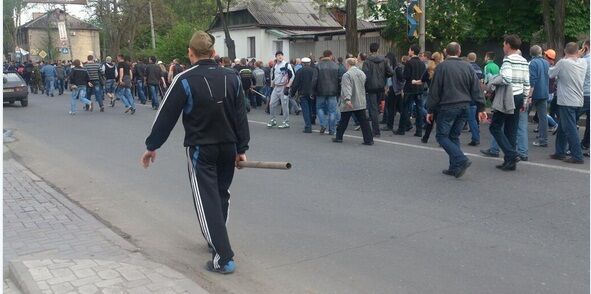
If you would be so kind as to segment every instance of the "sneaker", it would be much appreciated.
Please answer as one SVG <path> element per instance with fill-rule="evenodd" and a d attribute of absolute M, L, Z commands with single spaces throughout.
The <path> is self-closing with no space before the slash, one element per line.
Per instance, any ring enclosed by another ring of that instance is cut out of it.
<path fill-rule="evenodd" d="M 381 136 L 381 134 L 377 133 L 379 134 L 374 134 L 373 137 L 376 138 L 380 138 Z"/>
<path fill-rule="evenodd" d="M 303 131 L 303 133 L 312 133 L 312 130 L 309 128 L 305 128 Z"/>
<path fill-rule="evenodd" d="M 421 140 L 421 141 L 423 144 L 427 144 L 428 142 L 428 138 L 423 137 Z"/>
<path fill-rule="evenodd" d="M 344 141 L 339 139 L 333 138 L 332 138 L 332 142 L 337 143 L 341 143 Z"/>
<path fill-rule="evenodd" d="M 539 131 L 538 127 L 537 129 L 536 127 L 533 131 L 534 133 L 538 133 Z"/>
<path fill-rule="evenodd" d="M 402 136 L 406 134 L 404 133 L 406 132 L 402 131 L 399 130 L 392 133 L 395 135 L 401 135 Z"/>
<path fill-rule="evenodd" d="M 422 133 L 418 132 L 414 132 L 416 133 L 412 136 L 417 137 L 422 137 Z"/>
<path fill-rule="evenodd" d="M 136 109 L 135 108 L 131 108 L 131 110 L 130 114 L 133 115 L 136 111 Z"/>
<path fill-rule="evenodd" d="M 332 136 L 335 134 L 334 131 L 329 131 L 329 135 Z"/>
<path fill-rule="evenodd" d="M 74 115 L 77 113 L 75 112 L 69 111 L 69 115 Z"/>
<path fill-rule="evenodd" d="M 467 144 L 470 146 L 479 146 L 480 144 L 480 142 L 476 141 L 471 141 L 471 142 Z"/>
<path fill-rule="evenodd" d="M 374 145 L 374 142 L 372 141 L 370 142 L 364 142 L 360 144 L 365 145 L 369 146 Z"/>
<path fill-rule="evenodd" d="M 131 107 L 130 107 L 126 108 L 126 109 L 124 113 L 129 113 L 127 112 L 131 111 Z"/>
<path fill-rule="evenodd" d="M 93 103 L 90 103 L 89 110 L 90 111 L 92 112 L 94 108 L 93 105 Z"/>
<path fill-rule="evenodd" d="M 115 101 L 112 97 L 110 100 L 109 106 L 110 104 L 110 107 L 114 107 L 115 105 Z"/>
<path fill-rule="evenodd" d="M 100 106 L 100 112 L 104 112 L 104 106 Z"/>
<path fill-rule="evenodd" d="M 86 111 L 90 110 L 89 109 L 89 105 L 87 104 L 85 104 L 84 109 Z"/>
<path fill-rule="evenodd" d="M 359 131 L 361 128 L 361 126 L 358 126 L 354 128 L 354 131 Z"/>
<path fill-rule="evenodd" d="M 230 274 L 234 272 L 235 270 L 235 265 L 234 261 L 230 260 L 228 263 L 219 269 L 215 269 L 212 261 L 208 261 L 207 264 L 207 270 L 211 271 L 212 272 L 223 274 Z"/>
<path fill-rule="evenodd" d="M 325 127 L 321 127 L 320 132 L 319 130 L 320 134 L 324 134 L 326 130 L 326 128 Z"/>
<path fill-rule="evenodd" d="M 283 123 L 277 127 L 280 129 L 285 129 L 290 128 L 290 127 L 289 123 L 283 122 L 285 123 Z"/>
<path fill-rule="evenodd" d="M 549 155 L 550 160 L 551 159 L 558 160 L 562 160 L 566 159 L 566 156 L 562 155 L 554 154 L 553 154 Z"/>
<path fill-rule="evenodd" d="M 547 142 L 546 144 L 543 144 L 538 141 L 534 141 L 532 144 L 534 145 L 532 146 L 543 147 L 548 147 L 548 146 Z"/>
<path fill-rule="evenodd" d="M 488 157 L 492 157 L 497 158 L 499 157 L 499 154 L 497 153 L 491 152 L 490 148 L 485 150 L 480 150 L 480 152 L 484 155 Z"/>
<path fill-rule="evenodd" d="M 276 120 L 273 119 L 271 120 L 267 123 L 267 127 L 270 128 L 275 127 L 277 125 Z"/>
<path fill-rule="evenodd" d="M 447 169 L 446 170 L 442 170 L 442 172 L 444 175 L 453 176 L 456 174 L 451 170 Z"/>
<path fill-rule="evenodd" d="M 556 125 L 556 126 L 548 128 L 548 132 L 554 133 L 557 132 L 558 128 L 558 125 Z"/>
<path fill-rule="evenodd" d="M 528 156 L 520 156 L 520 161 L 528 161 Z"/>

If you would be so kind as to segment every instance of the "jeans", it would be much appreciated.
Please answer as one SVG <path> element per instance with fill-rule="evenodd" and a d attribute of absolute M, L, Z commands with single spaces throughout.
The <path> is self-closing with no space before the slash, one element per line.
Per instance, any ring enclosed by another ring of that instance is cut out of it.
<path fill-rule="evenodd" d="M 47 96 L 53 96 L 54 94 L 55 81 L 55 77 L 45 77 L 45 92 Z"/>
<path fill-rule="evenodd" d="M 335 96 L 317 96 L 316 101 L 317 99 L 317 111 L 319 122 L 321 127 L 328 127 L 329 133 L 334 133 L 336 127 L 337 97 Z M 328 116 L 328 121 L 326 120 Z"/>
<path fill-rule="evenodd" d="M 272 91 L 269 104 L 269 108 L 271 120 L 275 120 L 277 113 L 277 107 L 281 107 L 283 114 L 283 123 L 289 123 L 289 96 L 284 95 L 284 86 L 275 86 Z"/>
<path fill-rule="evenodd" d="M 493 113 L 492 121 L 489 130 L 494 137 L 499 147 L 503 150 L 505 162 L 514 161 L 519 155 L 517 152 L 517 130 L 519 122 L 520 109 L 519 106 L 523 104 L 523 94 L 513 96 L 516 107 L 513 113 L 508 114 L 497 111 Z"/>
<path fill-rule="evenodd" d="M 159 85 L 148 85 L 148 88 L 150 92 L 151 97 L 152 97 L 151 101 L 152 107 L 156 107 L 155 108 L 159 107 L 159 101 L 158 96 L 157 94 L 159 89 Z"/>
<path fill-rule="evenodd" d="M 367 105 L 367 109 L 369 113 L 369 117 L 371 121 L 372 130 L 374 135 L 380 135 L 379 122 L 378 118 L 379 116 L 379 103 L 378 101 L 381 96 L 382 93 L 367 93 L 366 98 Z"/>
<path fill-rule="evenodd" d="M 91 101 L 93 100 L 91 98 L 93 94 L 95 95 L 95 99 L 101 108 L 102 106 L 103 108 L 103 94 L 102 89 L 101 82 L 97 80 L 92 80 L 94 81 L 90 81 L 93 85 L 93 87 L 88 87 L 86 93 L 86 98 Z"/>
<path fill-rule="evenodd" d="M 412 107 L 413 101 L 416 105 L 415 109 L 416 113 L 416 134 L 422 134 L 423 121 L 425 112 L 422 103 L 421 94 L 405 94 L 404 99 L 398 131 L 401 132 L 405 132 L 410 126 L 410 114 Z"/>
<path fill-rule="evenodd" d="M 110 79 L 105 81 L 105 85 L 104 92 L 110 94 L 114 93 L 116 84 L 114 79 Z"/>
<path fill-rule="evenodd" d="M 341 112 L 341 119 L 338 124 L 336 135 L 336 139 L 341 140 L 343 139 L 344 132 L 345 132 L 348 126 L 351 116 L 356 117 L 360 124 L 363 136 L 364 143 L 369 143 L 373 142 L 373 138 L 371 130 L 364 109 L 362 110 L 351 111 Z"/>
<path fill-rule="evenodd" d="M 91 101 L 86 98 L 86 86 L 77 86 L 77 88 L 72 90 L 71 95 L 71 103 L 70 112 L 75 113 L 76 111 L 76 100 L 80 98 L 80 101 L 86 105 L 90 105 Z"/>
<path fill-rule="evenodd" d="M 520 156 L 527 157 L 528 155 L 528 120 L 529 114 L 525 111 L 519 113 L 519 119 L 517 131 L 517 151 Z"/>
<path fill-rule="evenodd" d="M 480 133 L 479 126 L 478 122 L 476 118 L 477 110 L 477 106 L 475 105 L 470 105 L 469 109 L 468 120 L 468 124 L 470 129 L 471 135 L 471 140 L 474 142 L 480 142 Z"/>
<path fill-rule="evenodd" d="M 136 79 L 136 88 L 138 96 L 139 99 L 142 104 L 145 104 L 147 99 L 145 94 L 144 87 L 145 89 L 144 82 L 142 79 L 138 79 L 137 81 Z M 152 99 L 154 99 L 153 97 Z"/>
<path fill-rule="evenodd" d="M 460 107 L 456 108 L 451 108 L 441 109 L 438 111 L 436 125 L 436 139 L 449 156 L 449 170 L 455 171 L 461 168 L 468 160 L 460 148 L 460 143 L 459 139 L 463 127 L 468 119 L 469 111 L 469 107 Z"/>
<path fill-rule="evenodd" d="M 538 122 L 538 127 L 539 131 L 538 136 L 539 136 L 538 141 L 541 144 L 548 144 L 548 126 L 547 103 L 547 99 L 541 99 L 539 100 L 534 100 L 533 105 L 537 112 Z"/>
<path fill-rule="evenodd" d="M 582 151 L 577 128 L 577 113 L 579 108 L 575 107 L 558 105 L 558 110 L 560 121 L 558 131 L 556 135 L 556 149 L 555 154 L 561 156 L 566 156 L 567 143 L 573 159 L 581 162 L 583 159 Z"/>
<path fill-rule="evenodd" d="M 126 87 L 119 87 L 117 91 L 117 96 L 124 104 L 126 108 L 135 108 L 134 98 L 133 97 L 131 91 L 131 89 Z"/>
<path fill-rule="evenodd" d="M 584 96 L 584 106 L 580 115 L 584 114 L 586 115 L 585 128 L 584 136 L 582 141 L 581 144 L 586 147 L 589 148 L 590 136 L 590 132 L 589 128 L 590 124 L 590 97 L 588 96 Z"/>
<path fill-rule="evenodd" d="M 312 106 L 311 100 L 309 95 L 305 95 L 300 97 L 302 111 L 302 115 L 304 120 L 304 126 L 306 130 L 311 129 L 311 111 L 312 113 L 311 104 Z"/>
<path fill-rule="evenodd" d="M 62 95 L 64 92 L 64 79 L 62 78 L 58 78 L 56 81 L 56 86 L 58 90 L 59 95 Z"/>

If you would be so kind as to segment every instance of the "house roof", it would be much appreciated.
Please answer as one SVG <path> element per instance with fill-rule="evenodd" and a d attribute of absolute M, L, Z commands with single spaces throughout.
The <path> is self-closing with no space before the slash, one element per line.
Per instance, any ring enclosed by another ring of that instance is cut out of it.
<path fill-rule="evenodd" d="M 288 36 L 283 38 L 288 39 L 312 39 L 318 36 L 345 35 L 346 31 L 344 27 L 339 29 L 332 30 L 310 31 L 291 31 L 287 32 Z M 363 21 L 358 20 L 358 32 L 365 33 L 363 32 L 381 31 L 386 25 L 379 25 L 371 22 Z"/>
<path fill-rule="evenodd" d="M 291 0 L 282 2 L 275 4 L 270 0 L 238 0 L 240 1 L 230 8 L 230 12 L 234 12 L 243 10 L 247 10 L 256 20 L 260 26 L 269 27 L 285 27 L 294 28 L 317 29 L 336 29 L 342 27 L 334 18 L 330 16 L 328 12 L 324 15 L 320 17 L 318 5 L 312 0 Z"/>
<path fill-rule="evenodd" d="M 57 28 L 58 16 L 59 14 L 65 12 L 61 9 L 57 9 L 52 11 L 49 11 L 43 15 L 24 24 L 18 28 L 25 29 L 45 29 L 49 27 L 53 28 Z M 83 21 L 79 19 L 68 14 L 66 14 L 66 24 L 68 29 L 79 30 L 100 30 L 99 28 L 89 23 Z"/>

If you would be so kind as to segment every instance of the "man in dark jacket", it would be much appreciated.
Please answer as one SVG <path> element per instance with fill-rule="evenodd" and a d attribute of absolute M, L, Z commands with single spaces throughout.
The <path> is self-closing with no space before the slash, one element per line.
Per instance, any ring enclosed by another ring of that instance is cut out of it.
<path fill-rule="evenodd" d="M 300 95 L 300 100 L 305 126 L 303 133 L 312 133 L 311 125 L 312 101 L 313 92 L 316 87 L 318 71 L 310 66 L 311 60 L 307 57 L 301 59 L 302 68 L 296 72 L 294 81 L 290 89 L 292 97 L 298 92 Z"/>
<path fill-rule="evenodd" d="M 320 132 L 322 135 L 326 131 L 327 127 L 330 135 L 334 135 L 336 130 L 337 104 L 337 97 L 339 94 L 339 68 L 336 62 L 333 61 L 331 50 L 325 50 L 323 53 L 323 58 L 321 58 L 316 67 L 318 71 L 318 80 L 316 84 L 315 94 L 316 94 L 317 113 L 321 127 Z"/>
<path fill-rule="evenodd" d="M 139 59 L 137 63 L 135 64 L 134 68 L 133 75 L 135 79 L 135 83 L 137 94 L 139 99 L 142 104 L 146 104 L 147 99 L 146 96 L 145 89 L 146 67 L 142 59 Z M 154 96 L 152 96 L 152 100 L 154 100 Z"/>
<path fill-rule="evenodd" d="M 395 132 L 396 135 L 404 135 L 406 131 L 412 130 L 412 125 L 407 125 L 410 121 L 410 113 L 413 102 L 416 104 L 416 131 L 414 136 L 418 137 L 422 137 L 423 117 L 423 104 L 421 99 L 421 95 L 423 91 L 423 86 L 420 82 L 426 70 L 426 65 L 419 59 L 420 47 L 414 43 L 409 49 L 408 53 L 411 58 L 409 59 L 404 68 L 404 73 L 403 73 L 405 81 L 404 90 L 404 103 L 402 108 L 398 131 Z"/>
<path fill-rule="evenodd" d="M 379 114 L 379 109 L 378 105 L 384 94 L 386 86 L 386 79 L 393 76 L 393 71 L 389 63 L 385 58 L 386 57 L 377 54 L 379 47 L 379 43 L 370 43 L 370 56 L 363 62 L 362 69 L 366 76 L 365 86 L 367 93 L 367 106 L 372 124 L 372 129 L 374 137 L 379 137 L 380 133 L 379 122 L 378 118 Z"/>
<path fill-rule="evenodd" d="M 148 87 L 150 94 L 152 98 L 151 102 L 152 104 L 152 109 L 157 110 L 159 106 L 158 94 L 160 82 L 162 78 L 162 73 L 160 67 L 156 63 L 157 61 L 155 56 L 151 56 L 149 59 L 149 63 L 146 67 L 145 73 L 146 75 L 146 83 Z"/>
<path fill-rule="evenodd" d="M 188 162 L 188 168 L 195 207 L 200 225 L 201 231 L 212 251 L 212 258 L 207 264 L 207 268 L 211 271 L 224 274 L 232 273 L 235 269 L 234 256 L 229 240 L 226 224 L 228 213 L 230 194 L 229 189 L 234 175 L 234 171 L 239 161 L 246 161 L 245 153 L 248 149 L 249 137 L 249 128 L 244 105 L 244 93 L 241 87 L 241 81 L 235 72 L 219 67 L 213 59 L 215 55 L 214 45 L 215 37 L 203 31 L 196 31 L 189 44 L 188 55 L 193 66 L 176 76 L 165 95 L 152 127 L 151 133 L 146 140 L 146 150 L 141 159 L 142 165 L 146 168 L 156 159 L 156 150 L 162 146 L 169 136 L 181 114 L 185 132 L 184 144 Z"/>
<path fill-rule="evenodd" d="M 436 137 L 438 142 L 449 155 L 449 169 L 443 170 L 444 174 L 460 178 L 471 164 L 470 160 L 464 155 L 460 148 L 459 135 L 468 118 L 470 105 L 473 101 L 477 106 L 480 121 L 486 120 L 486 114 L 484 110 L 484 99 L 479 82 L 474 70 L 469 64 L 460 59 L 461 49 L 459 43 L 451 42 L 446 49 L 448 58 L 436 68 L 430 90 L 430 94 L 427 103 L 428 112 L 427 121 L 433 124 L 433 112 L 437 110 L 437 132 Z"/>

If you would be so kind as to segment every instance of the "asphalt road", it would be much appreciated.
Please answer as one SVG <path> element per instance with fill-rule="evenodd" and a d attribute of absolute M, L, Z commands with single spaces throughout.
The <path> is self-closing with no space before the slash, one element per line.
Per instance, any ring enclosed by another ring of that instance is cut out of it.
<path fill-rule="evenodd" d="M 159 150 L 155 164 L 147 170 L 139 167 L 139 159 L 155 113 L 148 107 L 139 107 L 135 115 L 124 115 L 121 103 L 103 113 L 80 112 L 75 116 L 68 116 L 69 96 L 30 96 L 29 108 L 4 105 L 4 127 L 13 129 L 17 141 L 9 145 L 25 164 L 87 209 L 126 234 L 142 250 L 151 257 L 181 271 L 214 293 L 569 293 L 589 293 L 589 164 L 575 166 L 547 159 L 553 148 L 530 148 L 529 163 L 519 163 L 517 172 L 502 172 L 493 167 L 499 160 L 477 156 L 479 147 L 462 147 L 474 163 L 462 179 L 442 175 L 441 170 L 447 167 L 447 157 L 434 141 L 424 146 L 411 133 L 404 137 L 385 135 L 372 146 L 362 146 L 359 132 L 351 131 L 343 144 L 333 144 L 327 135 L 303 134 L 301 117 L 294 117 L 290 130 L 266 130 L 264 113 L 258 110 L 250 114 L 251 146 L 248 156 L 251 160 L 290 161 L 294 165 L 291 171 L 238 170 L 233 184 L 229 228 L 238 268 L 234 275 L 222 276 L 206 272 L 204 266 L 210 255 L 199 231 L 190 193 L 180 121 L 163 149 Z M 486 145 L 489 134 L 484 126 L 482 143 Z M 467 132 L 461 142 L 469 143 Z"/>

